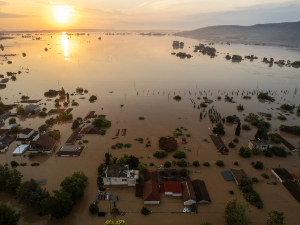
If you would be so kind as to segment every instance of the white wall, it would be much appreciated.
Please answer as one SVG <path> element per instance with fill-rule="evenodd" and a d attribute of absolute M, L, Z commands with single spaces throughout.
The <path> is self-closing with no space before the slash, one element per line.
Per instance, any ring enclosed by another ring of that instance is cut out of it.
<path fill-rule="evenodd" d="M 144 204 L 159 204 L 161 202 L 159 201 L 144 201 Z"/>
<path fill-rule="evenodd" d="M 187 200 L 189 201 L 185 201 L 184 204 L 185 205 L 193 205 L 191 204 L 196 203 L 196 201 L 192 200 Z"/>
<path fill-rule="evenodd" d="M 17 135 L 17 138 L 29 138 L 34 132 L 34 130 L 32 130 L 28 135 L 22 134 L 22 133 Z"/>

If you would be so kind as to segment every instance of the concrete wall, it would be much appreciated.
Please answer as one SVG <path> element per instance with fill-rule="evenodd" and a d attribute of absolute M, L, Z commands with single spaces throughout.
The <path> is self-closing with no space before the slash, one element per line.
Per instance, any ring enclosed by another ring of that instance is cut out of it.
<path fill-rule="evenodd" d="M 29 138 L 34 132 L 34 130 L 33 130 L 27 135 L 23 134 L 19 134 L 18 133 L 17 138 Z"/>
<path fill-rule="evenodd" d="M 159 201 L 144 201 L 144 204 L 159 204 L 161 202 Z"/>
<path fill-rule="evenodd" d="M 192 200 L 187 200 L 189 201 L 185 201 L 184 204 L 185 205 L 193 205 L 191 204 L 196 203 L 196 201 Z"/>

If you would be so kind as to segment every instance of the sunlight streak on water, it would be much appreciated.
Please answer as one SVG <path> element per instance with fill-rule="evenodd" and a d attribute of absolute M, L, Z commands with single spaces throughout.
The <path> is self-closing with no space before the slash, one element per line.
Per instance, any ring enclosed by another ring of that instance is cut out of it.
<path fill-rule="evenodd" d="M 62 34 L 62 38 L 61 42 L 63 46 L 64 52 L 64 54 L 65 60 L 69 61 L 70 60 L 69 57 L 69 53 L 68 48 L 69 50 L 69 41 L 66 34 L 65 33 L 64 31 Z"/>

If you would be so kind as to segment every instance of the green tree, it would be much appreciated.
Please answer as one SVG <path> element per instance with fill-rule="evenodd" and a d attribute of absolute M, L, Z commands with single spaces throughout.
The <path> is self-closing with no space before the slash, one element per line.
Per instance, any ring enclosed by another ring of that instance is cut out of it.
<path fill-rule="evenodd" d="M 115 225 L 127 225 L 127 223 L 123 220 L 120 220 L 116 221 Z"/>
<path fill-rule="evenodd" d="M 96 126 L 94 127 L 110 127 L 111 125 L 111 121 L 108 120 L 104 118 L 97 118 L 91 123 L 94 125 Z"/>
<path fill-rule="evenodd" d="M 164 163 L 164 167 L 167 168 L 171 167 L 171 162 L 167 161 Z"/>
<path fill-rule="evenodd" d="M 24 113 L 25 112 L 24 107 L 23 105 L 17 105 L 16 108 L 16 112 L 19 113 Z"/>
<path fill-rule="evenodd" d="M 58 130 L 54 130 L 52 131 L 48 131 L 46 134 L 56 140 L 59 140 L 60 138 L 60 131 Z"/>
<path fill-rule="evenodd" d="M 99 210 L 99 208 L 97 204 L 96 203 L 92 203 L 91 205 L 90 203 L 89 210 L 91 213 L 92 214 L 96 214 Z"/>
<path fill-rule="evenodd" d="M 71 129 L 77 129 L 80 125 L 81 124 L 77 121 L 79 120 L 74 120 L 73 124 L 72 125 Z"/>
<path fill-rule="evenodd" d="M 166 151 L 164 150 L 157 150 L 153 155 L 154 157 L 159 158 L 163 158 L 168 155 Z"/>
<path fill-rule="evenodd" d="M 66 192 L 62 190 L 58 191 L 56 190 L 52 192 L 54 192 L 54 196 L 50 196 L 47 198 L 42 200 L 41 205 L 41 212 L 46 215 L 49 214 L 57 219 L 63 218 L 68 215 L 71 211 L 74 204 L 74 203 L 71 198 L 72 198 L 72 194 Z"/>
<path fill-rule="evenodd" d="M 97 97 L 94 95 L 93 95 L 89 98 L 89 102 L 90 100 L 91 102 L 97 100 Z"/>
<path fill-rule="evenodd" d="M 259 155 L 260 151 L 258 148 L 254 147 L 251 149 L 251 153 L 254 155 Z"/>
<path fill-rule="evenodd" d="M 117 159 L 116 163 L 119 164 L 126 164 L 126 159 L 123 157 L 119 157 L 121 158 Z"/>
<path fill-rule="evenodd" d="M 213 128 L 213 133 L 222 135 L 225 134 L 224 126 L 219 122 L 216 126 L 216 127 Z"/>
<path fill-rule="evenodd" d="M 241 146 L 239 150 L 239 155 L 242 157 L 249 158 L 251 155 L 251 150 L 250 149 L 246 147 L 246 148 L 243 146 Z"/>
<path fill-rule="evenodd" d="M 18 126 L 14 126 L 9 129 L 9 134 L 15 134 L 19 133 L 22 129 L 22 127 Z"/>
<path fill-rule="evenodd" d="M 239 121 L 235 131 L 235 135 L 238 136 L 240 135 L 241 129 L 241 122 Z"/>
<path fill-rule="evenodd" d="M 286 225 L 286 223 L 284 223 L 285 216 L 284 218 L 283 213 L 284 212 L 281 212 L 273 210 L 270 212 L 268 212 L 268 219 L 266 225 Z"/>
<path fill-rule="evenodd" d="M 103 224 L 106 225 L 114 225 L 114 222 L 110 220 L 108 220 Z"/>
<path fill-rule="evenodd" d="M 116 214 L 120 213 L 118 208 L 114 207 L 115 208 L 112 208 L 111 212 L 112 214 Z"/>
<path fill-rule="evenodd" d="M 13 117 L 9 119 L 9 124 L 15 124 L 16 122 L 16 118 Z"/>
<path fill-rule="evenodd" d="M 198 160 L 195 160 L 192 164 L 193 166 L 198 167 L 200 166 L 200 164 Z"/>
<path fill-rule="evenodd" d="M 21 184 L 17 189 L 15 198 L 19 203 L 28 205 L 29 206 L 34 206 L 39 207 L 42 200 L 50 196 L 50 195 L 46 189 L 42 189 L 39 183 L 38 183 L 33 179 L 29 180 L 31 181 L 26 181 Z"/>
<path fill-rule="evenodd" d="M 57 121 L 65 122 L 73 119 L 73 115 L 71 114 L 66 113 L 68 112 L 64 112 L 60 113 L 56 118 L 56 122 Z"/>
<path fill-rule="evenodd" d="M 250 218 L 250 210 L 249 206 L 244 200 L 236 199 L 231 199 L 226 205 L 224 213 L 224 218 L 226 225 L 250 225 L 252 222 Z"/>
<path fill-rule="evenodd" d="M 149 215 L 151 212 L 148 208 L 144 206 L 143 208 L 142 206 L 141 213 L 141 214 L 145 215 Z"/>
<path fill-rule="evenodd" d="M 173 157 L 179 159 L 186 158 L 186 153 L 185 152 L 180 150 L 176 150 L 175 155 L 174 153 Z"/>
<path fill-rule="evenodd" d="M 139 166 L 138 164 L 137 169 L 141 172 L 145 171 L 147 169 L 145 165 L 143 163 L 139 163 Z"/>
<path fill-rule="evenodd" d="M 210 222 L 206 222 L 208 221 L 201 223 L 201 225 L 214 225 Z"/>
<path fill-rule="evenodd" d="M 21 216 L 21 214 L 16 212 L 16 210 L 11 206 L 4 204 L 6 203 L 0 202 L 0 224 L 3 225 L 17 225 Z"/>
<path fill-rule="evenodd" d="M 41 134 L 42 132 L 47 130 L 47 125 L 45 124 L 43 125 L 41 125 L 38 129 Z"/>
<path fill-rule="evenodd" d="M 87 182 L 87 177 L 83 174 L 85 173 L 76 172 L 78 173 L 74 173 L 71 177 L 67 177 L 61 182 L 60 186 L 62 187 L 62 191 L 64 191 L 69 193 L 72 195 L 72 199 L 80 199 L 84 194 L 84 190 L 86 186 Z"/>
<path fill-rule="evenodd" d="M 1 165 L 0 166 L 0 190 L 4 190 L 8 193 L 15 193 L 17 188 L 20 186 L 23 175 L 17 170 L 15 169 L 10 169 Z"/>

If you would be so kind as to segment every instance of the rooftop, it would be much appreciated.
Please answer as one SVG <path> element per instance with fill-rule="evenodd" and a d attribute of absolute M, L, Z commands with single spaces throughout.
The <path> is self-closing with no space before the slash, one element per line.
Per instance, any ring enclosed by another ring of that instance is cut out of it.
<path fill-rule="evenodd" d="M 230 169 L 230 171 L 234 178 L 237 184 L 240 185 L 241 179 L 244 178 L 248 180 L 250 180 L 249 177 L 248 177 L 243 169 Z"/>
<path fill-rule="evenodd" d="M 265 140 L 250 140 L 250 142 L 254 145 L 268 145 L 272 144 L 272 142 L 268 140 L 267 141 Z"/>
<path fill-rule="evenodd" d="M 146 201 L 160 201 L 159 185 L 157 181 L 153 180 L 148 180 L 150 181 L 144 182 L 143 195 L 143 200 Z"/>
<path fill-rule="evenodd" d="M 183 198 L 184 203 L 185 201 L 192 200 L 197 201 L 195 193 L 191 182 L 189 181 L 186 181 L 182 182 Z"/>
<path fill-rule="evenodd" d="M 148 181 L 149 180 L 153 180 L 158 181 L 158 174 L 157 170 L 147 170 L 145 171 L 144 172 L 144 182 Z"/>
<path fill-rule="evenodd" d="M 126 177 L 126 178 L 130 176 L 129 171 L 129 165 L 125 164 L 112 164 L 114 165 L 109 165 L 107 166 L 105 171 L 103 172 L 102 177 Z"/>
<path fill-rule="evenodd" d="M 172 192 L 174 194 L 182 193 L 182 185 L 180 181 L 165 181 L 164 184 L 164 191 L 167 192 Z"/>
<path fill-rule="evenodd" d="M 164 184 L 165 181 L 190 181 L 190 177 L 188 171 L 185 169 L 159 169 L 158 172 L 158 180 L 159 184 Z"/>
<path fill-rule="evenodd" d="M 175 138 L 173 137 L 161 137 L 159 141 L 159 145 L 160 149 L 161 149 L 165 150 L 169 152 L 169 151 L 173 151 L 177 149 L 177 142 Z"/>
<path fill-rule="evenodd" d="M 72 147 L 64 146 L 63 148 L 62 146 L 56 154 L 56 156 L 80 156 L 80 155 L 84 148 L 83 146 L 76 146 Z"/>
<path fill-rule="evenodd" d="M 204 181 L 198 179 L 196 180 L 195 180 L 191 182 L 196 196 L 197 202 L 204 201 L 202 200 L 209 202 L 211 202 L 211 200 L 210 198 L 205 184 Z"/>
<path fill-rule="evenodd" d="M 278 175 L 280 179 L 284 181 L 288 180 L 292 180 L 293 181 L 294 179 L 288 171 L 284 168 L 272 168 L 273 171 Z"/>
<path fill-rule="evenodd" d="M 24 134 L 27 135 L 31 133 L 31 132 L 35 130 L 28 128 L 21 130 L 20 134 Z"/>
<path fill-rule="evenodd" d="M 39 145 L 45 147 L 49 149 L 51 149 L 55 146 L 56 142 L 57 141 L 53 138 L 47 135 L 41 135 L 36 139 L 38 140 L 34 140 L 31 142 L 31 146 L 33 147 L 37 145 Z"/>
<path fill-rule="evenodd" d="M 25 106 L 25 111 L 31 111 L 36 109 L 40 106 L 39 105 L 35 105 L 32 104 Z"/>
<path fill-rule="evenodd" d="M 7 132 L 10 130 L 8 129 L 0 129 L 0 136 L 7 134 Z"/>

